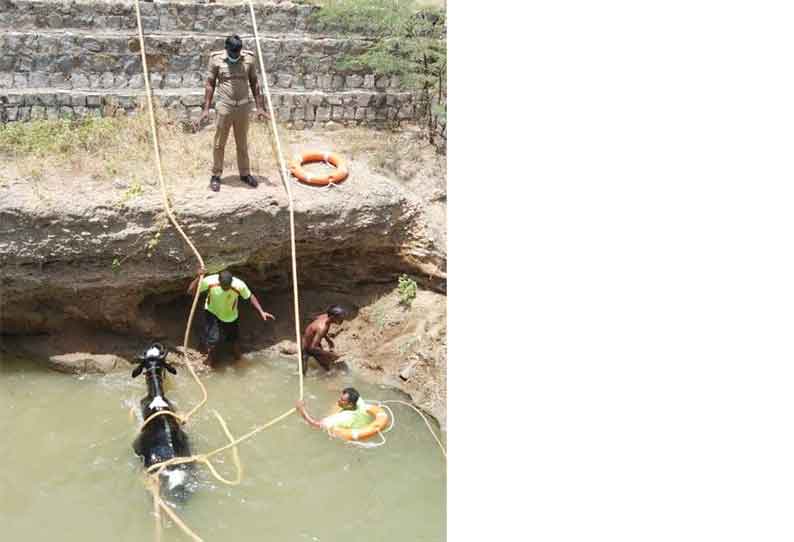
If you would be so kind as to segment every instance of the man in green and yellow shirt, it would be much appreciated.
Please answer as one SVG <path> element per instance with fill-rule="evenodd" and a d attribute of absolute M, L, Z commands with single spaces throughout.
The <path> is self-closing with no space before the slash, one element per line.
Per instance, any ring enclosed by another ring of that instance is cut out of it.
<path fill-rule="evenodd" d="M 296 408 L 299 414 L 313 427 L 328 430 L 335 428 L 360 429 L 366 426 L 372 422 L 373 418 L 367 411 L 367 406 L 360 397 L 358 392 L 355 388 L 349 387 L 343 390 L 337 404 L 341 410 L 336 413 L 319 420 L 315 419 L 307 412 L 303 401 L 297 401 Z"/>
<path fill-rule="evenodd" d="M 199 276 L 190 285 L 187 292 L 193 296 L 198 285 L 200 293 L 207 291 L 205 306 L 205 338 L 207 345 L 207 356 L 205 364 L 212 366 L 216 361 L 217 348 L 220 342 L 229 342 L 236 360 L 240 359 L 241 355 L 237 341 L 239 333 L 238 326 L 238 299 L 250 300 L 255 309 L 259 312 L 263 320 L 276 319 L 273 315 L 263 310 L 256 297 L 243 281 L 233 276 L 227 269 L 220 273 L 207 276 L 199 283 Z"/>

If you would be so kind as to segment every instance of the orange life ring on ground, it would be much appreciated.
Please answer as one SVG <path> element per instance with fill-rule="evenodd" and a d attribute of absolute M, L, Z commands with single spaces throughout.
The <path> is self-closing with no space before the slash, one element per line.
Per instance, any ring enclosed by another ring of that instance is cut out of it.
<path fill-rule="evenodd" d="M 346 440 L 355 441 L 364 440 L 371 437 L 385 429 L 389 422 L 389 418 L 386 412 L 382 407 L 375 405 L 370 405 L 367 409 L 367 413 L 375 417 L 373 421 L 365 427 L 358 429 L 341 428 L 333 427 L 329 431 L 332 435 Z"/>
<path fill-rule="evenodd" d="M 348 176 L 349 172 L 345 161 L 340 155 L 330 152 L 309 151 L 297 155 L 292 159 L 289 165 L 290 172 L 299 180 L 304 183 L 315 186 L 326 186 L 330 184 L 337 184 L 345 180 Z M 329 174 L 313 175 L 307 172 L 302 166 L 308 163 L 314 163 L 316 162 L 325 162 L 335 167 L 337 170 Z"/>

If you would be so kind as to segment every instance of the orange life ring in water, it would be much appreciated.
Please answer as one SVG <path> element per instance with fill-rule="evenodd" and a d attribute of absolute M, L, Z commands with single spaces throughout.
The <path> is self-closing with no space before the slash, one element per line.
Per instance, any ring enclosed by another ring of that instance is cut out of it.
<path fill-rule="evenodd" d="M 364 427 L 359 429 L 342 428 L 332 427 L 328 432 L 336 437 L 351 441 L 365 440 L 384 430 L 389 422 L 389 418 L 385 411 L 382 407 L 375 405 L 370 405 L 367 409 L 367 413 L 374 416 L 374 420 Z"/>
<path fill-rule="evenodd" d="M 304 183 L 315 186 L 326 186 L 330 184 L 338 184 L 345 180 L 349 174 L 347 166 L 344 160 L 340 155 L 330 152 L 309 151 L 297 155 L 292 159 L 289 165 L 290 172 L 299 180 Z M 317 162 L 325 162 L 335 167 L 337 170 L 329 174 L 313 175 L 307 172 L 302 166 L 308 163 L 315 163 Z"/>

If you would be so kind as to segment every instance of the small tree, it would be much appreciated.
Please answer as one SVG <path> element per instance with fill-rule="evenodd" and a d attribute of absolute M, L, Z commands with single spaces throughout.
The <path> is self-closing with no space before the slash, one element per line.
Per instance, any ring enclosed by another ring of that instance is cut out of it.
<path fill-rule="evenodd" d="M 370 70 L 379 75 L 397 75 L 405 89 L 416 91 L 419 97 L 418 113 L 431 143 L 435 143 L 439 120 L 445 121 L 446 111 L 446 14 L 444 10 L 436 7 L 419 8 L 414 0 L 328 0 L 315 15 L 316 21 L 326 28 L 344 32 L 363 34 L 374 39 L 373 45 L 360 55 L 344 57 L 339 68 L 351 70 Z"/>

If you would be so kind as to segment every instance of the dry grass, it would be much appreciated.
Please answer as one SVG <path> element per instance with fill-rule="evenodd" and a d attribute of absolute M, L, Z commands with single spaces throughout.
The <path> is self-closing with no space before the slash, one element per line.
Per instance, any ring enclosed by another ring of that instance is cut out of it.
<path fill-rule="evenodd" d="M 8 165 L 0 175 L 0 184 L 12 179 L 22 179 L 32 182 L 38 190 L 45 192 L 51 187 L 61 187 L 71 181 L 87 178 L 110 185 L 118 178 L 122 181 L 123 190 L 135 190 L 135 194 L 123 193 L 121 197 L 132 197 L 158 184 L 148 113 L 141 111 L 137 115 L 114 117 L 91 118 L 69 121 L 34 121 L 0 126 L 0 158 Z M 296 151 L 310 148 L 337 151 L 348 159 L 367 163 L 371 169 L 389 176 L 409 180 L 420 170 L 442 174 L 446 163 L 435 154 L 431 146 L 412 129 L 395 132 L 356 127 L 327 130 L 293 130 L 279 125 L 279 134 L 286 161 Z M 213 125 L 206 126 L 196 133 L 185 131 L 185 122 L 167 111 L 157 109 L 158 138 L 164 176 L 172 188 L 195 187 L 195 178 L 210 178 L 212 163 L 212 147 L 215 130 Z M 270 123 L 252 122 L 249 131 L 249 152 L 253 174 L 278 177 L 278 163 Z M 237 174 L 235 138 L 230 134 L 224 157 L 224 175 Z"/>
<path fill-rule="evenodd" d="M 9 163 L 13 164 L 19 176 L 37 181 L 46 181 L 52 172 L 58 172 L 52 180 L 73 177 L 87 177 L 97 180 L 127 179 L 135 183 L 154 184 L 157 176 L 148 114 L 144 111 L 132 116 L 91 118 L 68 121 L 34 121 L 27 123 L 10 123 L 0 128 L 0 154 Z M 166 111 L 158 110 L 156 116 L 159 143 L 164 175 L 170 182 L 210 176 L 214 126 L 208 126 L 195 133 L 185 132 L 184 123 Z M 249 151 L 254 171 L 275 170 L 275 160 L 271 147 L 269 130 L 253 123 L 249 133 Z M 229 172 L 237 171 L 234 135 L 230 134 L 224 157 L 224 171 Z"/>

